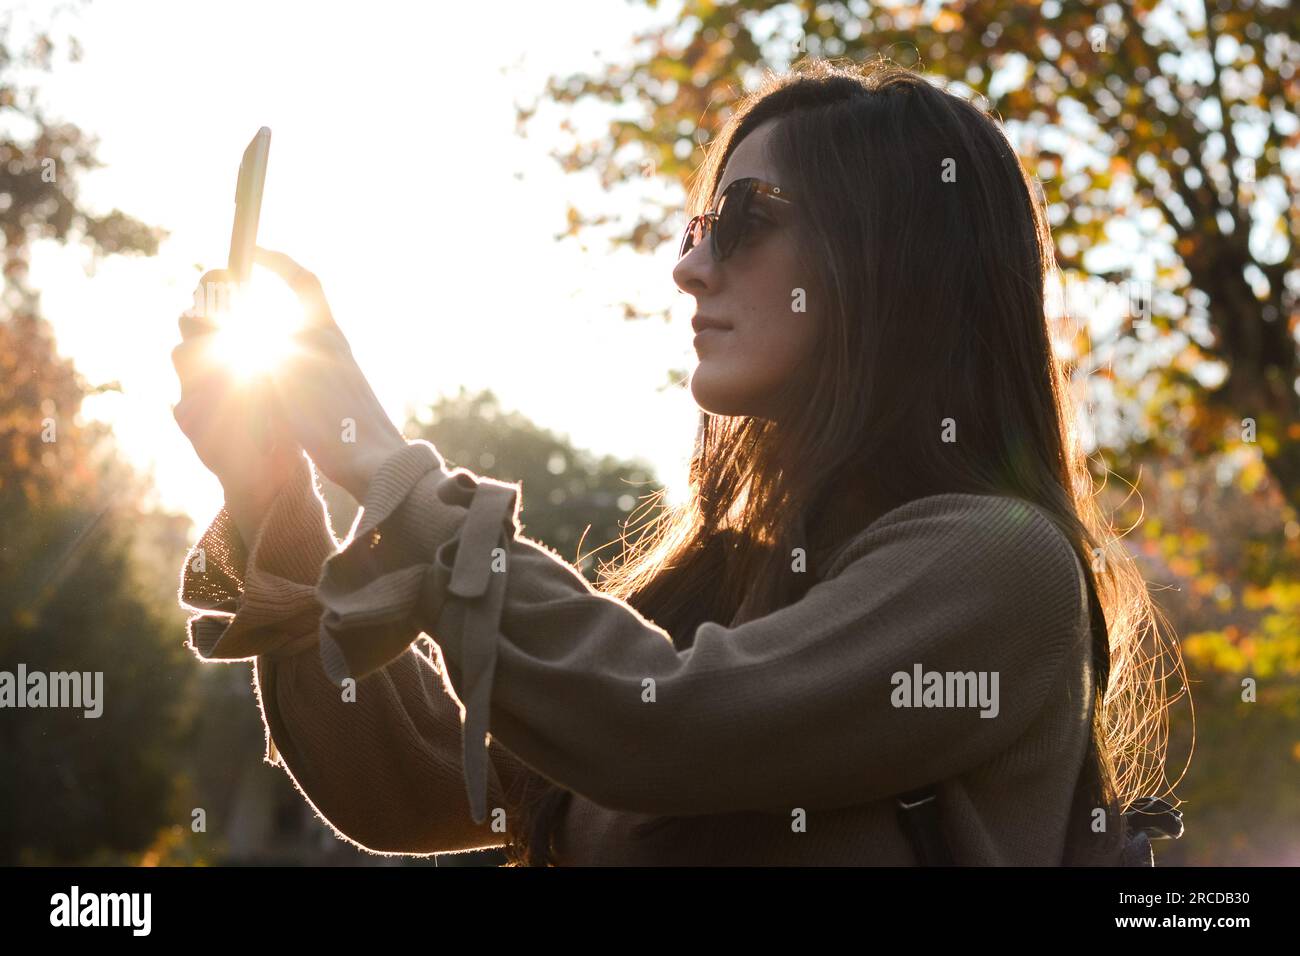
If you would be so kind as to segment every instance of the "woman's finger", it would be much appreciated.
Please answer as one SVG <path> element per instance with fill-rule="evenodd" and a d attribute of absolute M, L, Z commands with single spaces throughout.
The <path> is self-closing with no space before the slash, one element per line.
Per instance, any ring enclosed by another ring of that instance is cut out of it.
<path fill-rule="evenodd" d="M 200 393 L 183 396 L 173 408 L 173 417 L 180 428 L 192 441 L 205 439 L 210 433 L 213 423 L 212 407 L 208 396 Z"/>
<path fill-rule="evenodd" d="M 306 310 L 307 324 L 314 326 L 331 327 L 334 322 L 320 282 L 316 276 L 298 264 L 286 254 L 255 247 L 253 261 L 266 267 L 281 277 L 299 297 Z"/>
<path fill-rule="evenodd" d="M 182 388 L 182 397 L 202 391 L 220 379 L 223 373 L 208 353 L 209 341 L 202 339 L 190 339 L 173 348 L 171 355 L 172 361 Z"/>
<path fill-rule="evenodd" d="M 186 340 L 215 332 L 218 328 L 217 324 L 209 318 L 190 312 L 181 314 L 178 324 L 182 339 Z"/>
<path fill-rule="evenodd" d="M 218 269 L 207 270 L 199 280 L 199 285 L 203 286 L 210 283 L 229 282 L 233 281 L 233 274 L 227 269 Z"/>
<path fill-rule="evenodd" d="M 303 357 L 309 356 L 316 360 L 323 359 L 336 360 L 342 358 L 351 358 L 352 355 L 348 341 L 336 327 L 326 328 L 308 325 L 293 332 L 292 338 Z"/>
<path fill-rule="evenodd" d="M 196 317 L 212 319 L 229 308 L 236 286 L 231 273 L 226 269 L 214 269 L 204 273 L 194 291 L 191 306 L 185 313 Z"/>

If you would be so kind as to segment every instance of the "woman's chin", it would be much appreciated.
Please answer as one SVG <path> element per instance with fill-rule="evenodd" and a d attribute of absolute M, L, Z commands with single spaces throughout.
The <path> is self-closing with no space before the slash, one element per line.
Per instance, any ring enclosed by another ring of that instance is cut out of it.
<path fill-rule="evenodd" d="M 744 392 L 722 376 L 718 376 L 708 367 L 709 363 L 703 361 L 696 369 L 691 378 L 690 387 L 694 400 L 701 409 L 710 414 L 722 416 L 740 416 L 749 414 L 748 408 L 750 403 L 746 402 Z"/>

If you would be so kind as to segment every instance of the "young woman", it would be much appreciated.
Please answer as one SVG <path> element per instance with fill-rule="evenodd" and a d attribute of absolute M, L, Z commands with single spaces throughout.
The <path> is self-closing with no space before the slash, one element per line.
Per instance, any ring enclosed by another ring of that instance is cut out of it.
<path fill-rule="evenodd" d="M 673 280 L 697 305 L 693 394 L 703 411 L 686 504 L 668 513 L 594 589 L 555 553 L 517 533 L 521 487 L 447 467 L 430 443 L 405 441 L 374 399 L 313 277 L 280 254 L 258 253 L 302 295 L 313 321 L 303 349 L 276 374 L 285 441 L 276 456 L 253 454 L 238 424 L 251 406 L 206 360 L 204 325 L 186 316 L 175 357 L 184 390 L 176 419 L 227 489 L 227 504 L 188 558 L 181 585 L 194 649 L 203 659 L 253 659 L 269 749 L 320 814 L 343 835 L 374 852 L 432 853 L 505 845 L 526 864 L 916 864 L 896 798 L 933 786 L 942 836 L 957 864 L 1115 863 L 1122 807 L 1162 777 L 1164 707 L 1158 609 L 1097 506 L 1043 309 L 1052 245 L 1042 209 L 1007 140 L 987 114 L 888 62 L 854 69 L 812 60 L 745 99 L 706 158 Z M 365 506 L 340 551 L 301 450 Z M 356 423 L 356 442 L 340 442 L 340 420 Z M 1093 587 L 1108 621 L 1089 612 Z"/>

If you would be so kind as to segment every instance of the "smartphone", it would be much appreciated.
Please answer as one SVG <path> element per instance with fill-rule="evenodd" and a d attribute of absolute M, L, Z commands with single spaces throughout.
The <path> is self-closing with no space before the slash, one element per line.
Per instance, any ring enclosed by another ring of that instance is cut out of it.
<path fill-rule="evenodd" d="M 269 127 L 261 127 L 246 147 L 239 168 L 235 201 L 235 213 L 228 260 L 228 269 L 234 282 L 239 286 L 245 285 L 250 277 L 255 248 L 268 159 L 271 133 Z M 253 439 L 264 453 L 274 448 L 272 394 L 263 382 L 254 387 L 261 389 L 263 400 L 251 423 Z"/>
<path fill-rule="evenodd" d="M 248 281 L 251 271 L 259 221 L 269 152 L 271 132 L 269 127 L 261 127 L 245 149 L 239 169 L 235 202 L 235 214 L 229 253 L 228 268 L 235 282 L 242 285 Z"/>

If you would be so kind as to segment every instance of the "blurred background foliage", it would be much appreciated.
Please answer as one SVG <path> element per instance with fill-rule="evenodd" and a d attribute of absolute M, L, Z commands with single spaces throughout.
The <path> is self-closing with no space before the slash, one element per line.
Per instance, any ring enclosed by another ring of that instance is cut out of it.
<path fill-rule="evenodd" d="M 884 54 L 942 80 L 998 113 L 1047 206 L 1063 278 L 1150 282 L 1150 322 L 1129 314 L 1113 331 L 1095 337 L 1081 314 L 1062 345 L 1095 420 L 1093 466 L 1104 501 L 1177 635 L 1192 678 L 1195 732 L 1188 707 L 1171 714 L 1170 767 L 1189 827 L 1184 840 L 1156 847 L 1161 864 L 1300 864 L 1300 395 L 1297 391 L 1297 178 L 1300 18 L 1291 3 L 1216 2 L 1198 19 L 1167 3 L 687 3 L 663 27 L 636 38 L 634 54 L 591 74 L 556 77 L 518 117 L 520 135 L 548 108 L 603 101 L 616 113 L 605 132 L 555 155 L 568 171 L 597 175 L 610 191 L 611 209 L 570 209 L 569 234 L 625 225 L 610 241 L 648 252 L 678 238 L 681 204 L 644 201 L 631 225 L 613 212 L 628 207 L 621 190 L 649 177 L 684 187 L 733 103 L 767 69 L 782 69 L 806 54 L 860 60 Z M 106 695 L 119 703 L 90 724 L 74 710 L 0 715 L 0 863 L 99 862 L 151 865 L 251 862 L 397 865 L 351 850 L 314 818 L 281 771 L 258 762 L 263 739 L 246 666 L 197 666 L 184 647 L 184 615 L 175 603 L 180 561 L 196 531 L 187 517 L 145 510 L 146 485 L 121 459 L 106 428 L 78 415 L 82 399 L 116 384 L 86 382 L 60 354 L 26 270 L 32 242 L 84 243 L 96 255 L 152 255 L 165 234 L 117 210 L 102 216 L 81 207 L 77 178 L 96 166 L 94 140 L 74 125 L 44 117 L 36 89 L 13 81 L 15 67 L 48 68 L 58 43 L 75 59 L 76 39 L 41 35 L 22 45 L 0 32 L 0 113 L 24 117 L 33 135 L 0 132 L 0 208 L 5 286 L 0 305 L 0 669 L 103 670 Z M 405 434 L 430 439 L 452 464 L 523 485 L 524 529 L 594 577 L 595 561 L 617 559 L 620 528 L 659 486 L 648 465 L 591 454 L 499 407 L 494 395 L 461 393 L 416 415 Z M 1117 215 L 1134 217 L 1149 274 L 1093 261 Z M 346 535 L 357 504 L 330 484 L 324 489 L 336 535 Z M 489 853 L 458 858 L 456 864 L 500 862 Z M 205 811 L 205 830 L 191 829 L 195 808 Z M 41 175 L 55 156 L 57 178 Z"/>

